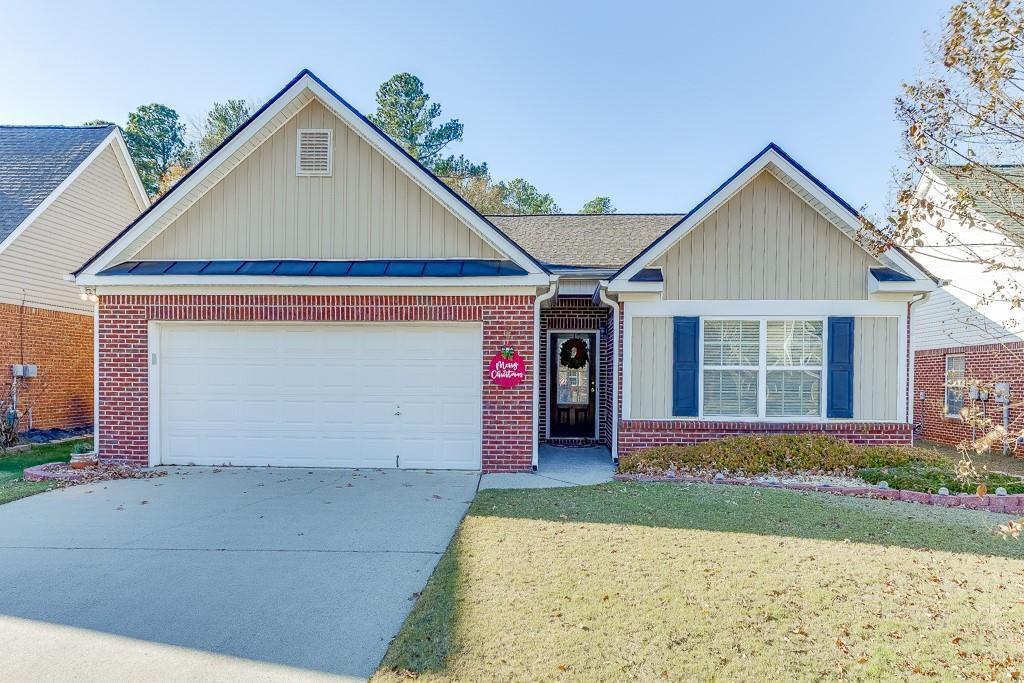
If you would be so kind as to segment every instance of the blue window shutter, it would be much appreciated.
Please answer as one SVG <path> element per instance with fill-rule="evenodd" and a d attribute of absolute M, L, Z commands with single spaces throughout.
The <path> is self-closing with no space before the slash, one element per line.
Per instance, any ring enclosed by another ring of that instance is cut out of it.
<path fill-rule="evenodd" d="M 690 417 L 698 417 L 699 335 L 699 317 L 675 317 L 673 328 L 673 416 Z"/>
<path fill-rule="evenodd" d="M 828 379 L 827 414 L 828 418 L 853 418 L 854 356 L 854 317 L 829 317 L 828 322 Z"/>

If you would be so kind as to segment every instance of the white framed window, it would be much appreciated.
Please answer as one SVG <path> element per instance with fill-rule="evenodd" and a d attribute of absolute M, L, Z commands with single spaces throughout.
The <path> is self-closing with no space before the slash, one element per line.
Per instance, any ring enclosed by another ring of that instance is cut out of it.
<path fill-rule="evenodd" d="M 947 418 L 960 419 L 960 413 L 964 406 L 965 374 L 965 356 L 961 354 L 947 354 L 945 358 L 944 403 L 944 413 Z"/>
<path fill-rule="evenodd" d="M 333 147 L 332 143 L 333 129 L 298 129 L 296 144 L 296 176 L 332 176 Z"/>
<path fill-rule="evenodd" d="M 823 390 L 824 358 L 824 319 L 766 319 L 735 318 L 731 319 L 702 319 L 701 344 L 701 412 L 703 417 L 736 418 L 821 418 L 824 413 Z"/>

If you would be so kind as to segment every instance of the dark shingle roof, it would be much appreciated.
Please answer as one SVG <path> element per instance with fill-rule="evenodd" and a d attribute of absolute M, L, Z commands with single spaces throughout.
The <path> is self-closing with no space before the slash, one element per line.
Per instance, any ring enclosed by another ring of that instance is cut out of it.
<path fill-rule="evenodd" d="M 1019 191 L 1024 184 L 1024 165 L 995 165 L 987 168 L 992 170 L 977 169 L 965 171 L 963 166 L 932 166 L 931 168 L 942 181 L 955 191 L 966 190 L 975 201 L 975 207 L 984 217 L 988 221 L 995 225 L 997 221 L 1002 221 L 1002 232 L 1019 246 L 1024 246 L 1024 224 L 1006 212 L 1008 210 L 1017 216 L 1024 214 L 1024 192 Z"/>
<path fill-rule="evenodd" d="M 0 242 L 12 233 L 24 219 L 56 189 L 113 130 L 113 126 L 67 127 L 59 126 L 0 126 Z"/>
<path fill-rule="evenodd" d="M 553 265 L 619 268 L 631 259 L 682 218 L 684 214 L 544 214 L 540 215 L 487 215 L 490 221 L 541 262 Z"/>

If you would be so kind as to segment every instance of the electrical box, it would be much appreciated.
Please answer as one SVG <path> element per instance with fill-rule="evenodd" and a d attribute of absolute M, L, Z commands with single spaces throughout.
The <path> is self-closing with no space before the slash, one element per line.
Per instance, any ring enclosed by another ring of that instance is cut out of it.
<path fill-rule="evenodd" d="M 972 400 L 979 400 L 979 390 L 977 386 L 970 386 L 969 389 L 969 398 Z"/>
<path fill-rule="evenodd" d="M 12 373 L 14 377 L 27 378 L 33 378 L 37 377 L 37 365 L 33 364 L 14 364 L 12 367 Z"/>
<path fill-rule="evenodd" d="M 997 403 L 1008 404 L 1010 400 L 1010 383 L 995 383 L 992 394 L 993 394 L 993 400 Z"/>

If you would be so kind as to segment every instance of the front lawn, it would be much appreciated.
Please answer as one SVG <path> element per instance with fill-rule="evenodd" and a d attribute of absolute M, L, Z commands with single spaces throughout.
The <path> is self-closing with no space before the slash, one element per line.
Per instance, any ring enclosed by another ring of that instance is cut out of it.
<path fill-rule="evenodd" d="M 70 460 L 71 451 L 75 444 L 88 439 L 49 444 L 36 445 L 26 450 L 13 452 L 0 456 L 0 505 L 53 488 L 53 483 L 43 482 L 27 482 L 22 480 L 22 475 L 25 468 L 44 463 Z"/>
<path fill-rule="evenodd" d="M 840 677 L 865 678 L 963 677 L 1005 680 L 1015 671 L 1024 673 L 1024 541 L 1003 540 L 994 529 L 1005 518 L 987 513 L 780 490 L 702 485 L 617 483 L 599 486 L 558 489 L 481 491 L 374 678 L 378 681 L 421 680 L 694 680 L 809 680 Z"/>

